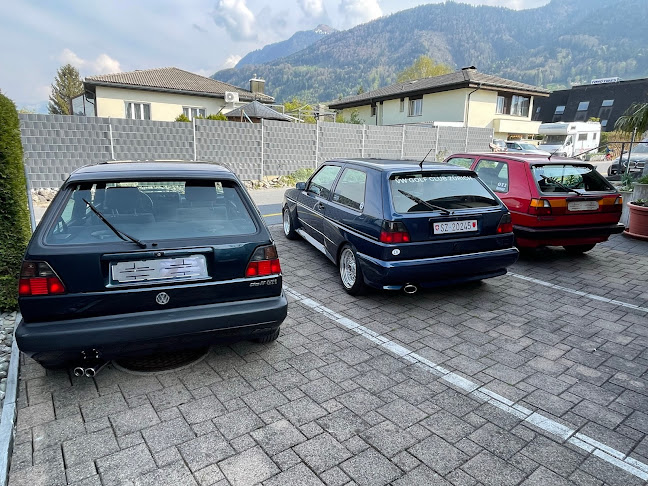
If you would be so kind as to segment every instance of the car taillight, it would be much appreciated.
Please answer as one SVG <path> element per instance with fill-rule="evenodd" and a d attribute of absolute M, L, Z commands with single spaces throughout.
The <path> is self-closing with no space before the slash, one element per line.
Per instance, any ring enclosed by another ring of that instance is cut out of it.
<path fill-rule="evenodd" d="M 552 211 L 551 205 L 549 201 L 545 199 L 531 199 L 530 204 L 529 211 L 531 214 L 542 215 L 551 215 Z"/>
<path fill-rule="evenodd" d="M 614 204 L 615 205 L 622 205 L 623 203 L 623 197 L 621 196 L 619 196 L 615 199 Z"/>
<path fill-rule="evenodd" d="M 25 261 L 22 266 L 19 283 L 19 296 L 30 296 L 60 294 L 64 294 L 66 291 L 65 286 L 47 262 L 35 261 Z"/>
<path fill-rule="evenodd" d="M 384 221 L 382 225 L 380 236 L 380 241 L 384 243 L 406 243 L 411 241 L 410 236 L 405 226 L 402 222 Z"/>
<path fill-rule="evenodd" d="M 497 231 L 498 234 L 510 233 L 513 232 L 513 227 L 512 223 L 511 216 L 508 212 L 507 214 L 503 215 L 498 226 Z"/>
<path fill-rule="evenodd" d="M 249 262 L 245 273 L 246 277 L 266 276 L 281 273 L 281 269 L 276 248 L 273 244 L 268 246 L 260 247 L 256 249 Z"/>

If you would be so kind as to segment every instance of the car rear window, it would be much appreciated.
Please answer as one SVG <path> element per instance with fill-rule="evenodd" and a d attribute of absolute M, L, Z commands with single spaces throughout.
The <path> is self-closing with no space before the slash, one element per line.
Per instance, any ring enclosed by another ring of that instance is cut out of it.
<path fill-rule="evenodd" d="M 595 192 L 604 191 L 613 191 L 614 187 L 590 165 L 572 164 L 556 164 L 546 165 L 539 164 L 530 166 L 534 178 L 539 189 L 543 193 L 566 193 L 572 190 L 591 191 Z"/>
<path fill-rule="evenodd" d="M 122 241 L 90 208 L 86 201 L 93 205 L 115 228 L 140 240 L 156 242 L 171 239 L 200 238 L 252 234 L 257 231 L 257 225 L 240 196 L 238 184 L 234 181 L 204 180 L 195 180 L 108 182 L 82 182 L 68 188 L 64 205 L 46 234 L 45 243 L 53 245 L 73 245 L 117 241 Z"/>
<path fill-rule="evenodd" d="M 427 212 L 435 210 L 427 206 L 424 202 L 447 209 L 458 209 L 482 207 L 499 206 L 498 201 L 474 174 L 470 173 L 442 172 L 421 172 L 417 173 L 400 173 L 391 175 L 389 182 L 394 209 L 397 213 Z"/>

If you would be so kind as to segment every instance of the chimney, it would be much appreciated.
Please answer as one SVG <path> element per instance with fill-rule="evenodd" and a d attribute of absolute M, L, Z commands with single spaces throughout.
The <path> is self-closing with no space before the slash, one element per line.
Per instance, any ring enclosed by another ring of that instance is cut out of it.
<path fill-rule="evenodd" d="M 250 91 L 255 94 L 264 94 L 265 80 L 263 79 L 259 79 L 255 77 L 249 80 L 250 86 Z"/>

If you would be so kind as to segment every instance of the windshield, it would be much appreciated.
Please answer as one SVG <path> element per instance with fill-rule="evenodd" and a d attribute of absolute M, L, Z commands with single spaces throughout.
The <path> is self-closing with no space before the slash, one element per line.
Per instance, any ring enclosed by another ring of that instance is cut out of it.
<path fill-rule="evenodd" d="M 69 188 L 62 211 L 56 216 L 56 220 L 45 236 L 45 243 L 53 245 L 72 245 L 123 241 L 91 209 L 86 201 L 90 203 L 118 230 L 144 242 L 159 242 L 163 240 L 253 234 L 258 229 L 240 196 L 236 181 L 196 180 L 105 182 L 80 183 Z"/>
<path fill-rule="evenodd" d="M 535 145 L 526 143 L 522 143 L 518 145 L 520 145 L 522 149 L 527 150 L 537 150 L 537 148 Z"/>
<path fill-rule="evenodd" d="M 544 193 L 567 193 L 566 189 L 586 191 L 610 191 L 614 190 L 613 186 L 592 167 L 587 165 L 565 164 L 553 164 L 551 165 L 537 165 L 531 166 L 532 173 L 540 191 Z"/>
<path fill-rule="evenodd" d="M 567 135 L 548 135 L 541 141 L 541 145 L 562 145 L 565 141 Z"/>
<path fill-rule="evenodd" d="M 498 206 L 498 201 L 473 174 L 445 172 L 421 172 L 417 173 L 395 174 L 390 177 L 390 188 L 394 209 L 397 213 L 426 212 L 435 211 L 434 207 L 446 210 Z"/>
<path fill-rule="evenodd" d="M 633 154 L 638 153 L 644 153 L 644 154 L 648 153 L 648 142 L 642 142 L 632 148 L 632 152 Z"/>

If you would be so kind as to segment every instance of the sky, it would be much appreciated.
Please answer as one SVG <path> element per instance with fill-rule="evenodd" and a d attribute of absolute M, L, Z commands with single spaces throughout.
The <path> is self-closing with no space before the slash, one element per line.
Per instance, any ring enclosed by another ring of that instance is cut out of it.
<path fill-rule="evenodd" d="M 0 91 L 14 101 L 18 107 L 45 112 L 51 86 L 58 68 L 68 63 L 78 68 L 82 77 L 100 74 L 173 66 L 206 76 L 225 68 L 234 66 L 242 56 L 265 45 L 287 39 L 297 31 L 314 29 L 320 22 L 341 30 L 402 10 L 424 4 L 444 1 L 394 0 L 107 0 L 100 1 L 58 0 L 1 0 L 0 32 L 5 42 L 0 52 Z M 465 3 L 521 9 L 534 8 L 547 4 L 550 0 L 461 0 Z"/>

